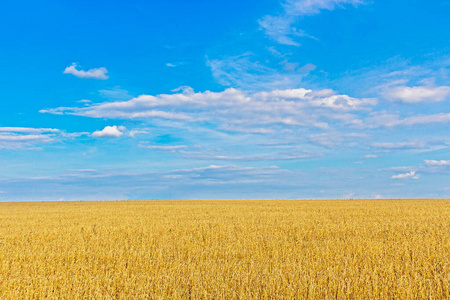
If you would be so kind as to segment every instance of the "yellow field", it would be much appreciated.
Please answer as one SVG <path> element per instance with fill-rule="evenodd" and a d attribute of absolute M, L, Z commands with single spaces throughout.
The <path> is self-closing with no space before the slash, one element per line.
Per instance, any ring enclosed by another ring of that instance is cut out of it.
<path fill-rule="evenodd" d="M 450 200 L 300 200 L 244 201 L 140 201 L 33 203 L 0 203 L 0 299 L 64 298 L 69 299 L 147 298 L 152 299 L 269 299 L 304 299 L 361 299 L 439 299 L 450 298 Z"/>

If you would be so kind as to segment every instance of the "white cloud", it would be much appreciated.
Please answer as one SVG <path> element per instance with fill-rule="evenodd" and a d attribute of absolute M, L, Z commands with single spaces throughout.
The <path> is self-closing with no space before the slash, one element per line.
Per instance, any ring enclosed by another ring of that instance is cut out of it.
<path fill-rule="evenodd" d="M 296 16 L 307 15 L 319 14 L 323 10 L 332 10 L 337 7 L 342 8 L 348 4 L 355 6 L 359 4 L 363 4 L 365 2 L 361 0 L 287 0 L 283 6 L 287 15 L 292 15 Z"/>
<path fill-rule="evenodd" d="M 266 34 L 271 38 L 280 44 L 296 46 L 300 46 L 300 43 L 296 42 L 292 37 L 307 37 L 315 39 L 315 38 L 307 34 L 302 30 L 297 29 L 291 26 L 295 22 L 292 17 L 280 16 L 269 16 L 271 15 L 265 17 L 259 21 L 259 25 L 264 29 Z"/>
<path fill-rule="evenodd" d="M 178 150 L 187 148 L 187 146 L 185 145 L 168 146 L 154 145 L 149 145 L 139 144 L 139 147 L 142 148 L 154 150 L 166 151 L 170 152 L 174 152 Z"/>
<path fill-rule="evenodd" d="M 74 132 L 70 133 L 54 128 L 41 128 L 19 127 L 0 127 L 0 149 L 21 150 L 41 150 L 41 145 L 61 141 L 67 139 L 71 139 L 85 135 L 90 135 L 90 133 L 84 132 Z"/>
<path fill-rule="evenodd" d="M 283 3 L 284 12 L 279 16 L 268 15 L 262 18 L 259 22 L 260 26 L 264 29 L 266 34 L 272 39 L 281 44 L 287 45 L 298 46 L 301 44 L 294 40 L 294 37 L 306 37 L 315 38 L 305 33 L 303 30 L 298 29 L 293 26 L 297 20 L 297 18 L 301 16 L 318 14 L 323 10 L 332 10 L 338 7 L 344 7 L 344 5 L 349 4 L 355 6 L 364 2 L 360 0 L 288 0 Z"/>
<path fill-rule="evenodd" d="M 72 138 L 70 139 L 77 138 L 83 136 L 89 136 L 91 135 L 90 132 L 75 132 L 71 133 L 61 132 L 61 136 L 65 138 Z"/>
<path fill-rule="evenodd" d="M 431 166 L 450 166 L 450 160 L 425 160 L 426 165 Z"/>
<path fill-rule="evenodd" d="M 370 155 L 366 155 L 361 158 L 366 159 L 371 159 L 379 157 L 377 155 L 373 155 L 369 154 Z"/>
<path fill-rule="evenodd" d="M 426 144 L 422 141 L 408 141 L 406 142 L 380 142 L 374 143 L 371 145 L 378 148 L 382 148 L 392 150 L 411 149 L 424 148 Z"/>
<path fill-rule="evenodd" d="M 207 58 L 207 65 L 211 70 L 213 76 L 219 84 L 248 90 L 256 90 L 279 89 L 296 87 L 301 83 L 303 78 L 313 71 L 312 65 L 308 65 L 303 69 L 291 69 L 282 73 L 277 69 L 269 67 L 254 59 L 255 55 L 249 51 L 241 55 L 224 57 L 220 59 L 211 59 Z M 283 60 L 281 63 L 286 68 L 288 63 L 292 67 L 293 64 Z"/>
<path fill-rule="evenodd" d="M 391 176 L 392 179 L 419 179 L 419 175 L 416 175 L 416 172 L 412 170 L 410 172 L 396 175 Z"/>
<path fill-rule="evenodd" d="M 419 86 L 411 87 L 403 86 L 399 86 L 388 90 L 385 95 L 388 99 L 400 101 L 406 103 L 436 102 L 443 101 L 450 98 L 450 86 L 440 86 L 436 87 L 432 86 Z"/>
<path fill-rule="evenodd" d="M 61 132 L 57 129 L 49 128 L 39 128 L 19 127 L 0 127 L 0 132 L 6 132 L 25 133 L 34 133 L 34 134 L 38 133 L 42 133 L 46 132 L 50 133 L 54 133 Z"/>
<path fill-rule="evenodd" d="M 38 134 L 40 135 L 22 135 L 11 133 L 0 133 L 0 149 L 19 150 L 38 150 L 40 145 L 47 143 L 54 142 L 54 138 L 51 136 Z"/>
<path fill-rule="evenodd" d="M 391 113 L 384 111 L 380 112 L 375 112 L 370 114 L 361 124 L 357 124 L 357 126 L 364 127 L 373 128 L 386 127 L 407 126 L 424 125 L 446 123 L 450 122 L 450 113 L 443 113 L 424 115 L 417 115 L 401 119 L 398 114 Z"/>
<path fill-rule="evenodd" d="M 179 61 L 175 62 L 169 62 L 165 64 L 166 67 L 173 68 L 189 64 L 188 62 L 182 61 Z"/>
<path fill-rule="evenodd" d="M 51 109 L 41 110 L 42 113 L 67 114 L 98 118 L 137 119 L 153 121 L 160 120 L 165 120 L 187 122 L 210 122 L 216 124 L 219 129 L 232 131 L 254 133 L 270 133 L 280 129 L 280 127 L 309 127 L 325 129 L 328 125 L 325 120 L 341 120 L 345 122 L 353 117 L 349 112 L 370 110 L 372 106 L 376 104 L 376 100 L 369 98 L 356 98 L 345 95 L 340 95 L 331 90 L 287 89 L 252 93 L 232 88 L 227 89 L 221 92 L 195 92 L 191 89 L 185 89 L 181 92 L 172 94 L 144 95 L 125 101 L 108 102 L 79 107 L 62 107 Z"/>
<path fill-rule="evenodd" d="M 220 130 L 221 129 L 225 131 L 236 132 L 243 133 L 262 134 L 268 134 L 276 132 L 274 131 L 276 130 L 265 128 L 250 128 L 235 126 L 226 125 L 224 126 L 220 126 Z"/>
<path fill-rule="evenodd" d="M 98 138 L 107 137 L 119 137 L 123 135 L 123 133 L 126 129 L 126 128 L 122 126 L 118 126 L 114 125 L 115 126 L 106 126 L 103 130 L 99 131 L 94 131 L 96 132 L 92 133 L 92 137 Z"/>
<path fill-rule="evenodd" d="M 8 133 L 6 134 L 0 134 L 0 141 L 35 141 L 39 140 L 44 141 L 48 141 L 52 139 L 49 136 L 45 135 L 36 135 L 32 134 L 26 135 L 20 135 Z"/>
<path fill-rule="evenodd" d="M 309 140 L 314 143 L 328 148 L 332 148 L 338 146 L 340 146 L 344 144 L 349 145 L 357 143 L 362 139 L 367 139 L 368 135 L 360 133 L 349 133 L 329 132 L 324 133 L 308 135 Z"/>
<path fill-rule="evenodd" d="M 0 127 L 0 149 L 4 149 L 17 150 L 25 149 L 32 150 L 39 149 L 37 146 L 48 143 L 53 142 L 57 134 L 63 134 L 58 129 L 48 128 L 40 128 L 18 127 Z"/>
<path fill-rule="evenodd" d="M 216 154 L 206 151 L 201 152 L 201 151 L 196 152 L 184 151 L 179 152 L 183 157 L 191 159 L 206 160 L 229 161 L 272 161 L 293 160 L 297 160 L 315 158 L 323 155 L 320 153 L 315 153 L 307 151 L 295 151 L 280 153 L 265 154 L 243 155 L 240 156 L 236 155 L 224 155 L 220 153 Z"/>
<path fill-rule="evenodd" d="M 175 153 L 184 158 L 199 160 L 220 161 L 266 161 L 297 160 L 323 156 L 322 153 L 295 149 L 291 149 L 281 152 L 267 153 L 265 152 L 261 154 L 257 153 L 252 153 L 251 155 L 245 154 L 245 155 L 238 153 L 228 151 L 224 151 L 221 149 L 206 149 L 200 146 L 195 146 L 189 150 L 187 145 L 147 145 L 142 143 L 138 145 L 140 148 L 170 152 Z"/>
<path fill-rule="evenodd" d="M 89 69 L 88 71 L 79 70 L 77 69 L 77 65 L 78 64 L 74 63 L 70 66 L 65 68 L 64 72 L 62 73 L 67 74 L 71 74 L 79 78 L 89 78 L 94 79 L 105 80 L 109 78 L 106 74 L 108 73 L 108 71 L 105 67 Z"/>
<path fill-rule="evenodd" d="M 380 95 L 393 101 L 403 101 L 400 99 L 389 98 L 389 94 L 400 86 L 399 92 L 403 87 L 434 88 L 444 86 L 449 86 L 448 81 L 450 74 L 450 60 L 448 55 L 444 55 L 439 57 L 427 55 L 420 57 L 421 64 L 412 64 L 412 59 L 403 57 L 398 55 L 381 62 L 377 65 L 373 65 L 362 68 L 347 71 L 344 76 L 340 76 L 332 82 L 334 86 L 343 86 L 352 89 L 365 95 L 370 94 L 375 94 Z M 437 91 L 443 90 L 439 88 Z"/>
<path fill-rule="evenodd" d="M 253 91 L 262 90 L 293 88 L 299 87 L 304 80 L 308 75 L 317 68 L 314 64 L 308 63 L 301 67 L 299 62 L 294 62 L 287 58 L 293 53 L 286 53 L 282 54 L 272 47 L 269 47 L 265 49 L 272 54 L 273 63 L 267 60 L 263 62 L 258 60 L 258 56 L 251 52 L 247 52 L 240 55 L 232 56 L 228 56 L 212 59 L 207 58 L 207 65 L 211 70 L 212 75 L 219 84 L 226 86 Z M 281 72 L 279 66 L 283 66 Z"/>
<path fill-rule="evenodd" d="M 404 120 L 399 120 L 398 125 L 412 126 L 413 125 L 421 125 L 437 123 L 445 123 L 450 122 L 450 113 L 440 113 L 438 114 L 424 115 L 420 115 L 407 118 L 403 119 Z"/>
<path fill-rule="evenodd" d="M 171 62 L 167 63 L 166 62 L 165 66 L 170 68 L 174 68 L 179 66 L 184 64 L 182 63 L 169 63 Z"/>
<path fill-rule="evenodd" d="M 144 130 L 132 130 L 130 131 L 129 131 L 128 135 L 133 138 L 137 137 L 135 136 L 137 135 L 144 134 L 148 134 L 148 132 Z"/>

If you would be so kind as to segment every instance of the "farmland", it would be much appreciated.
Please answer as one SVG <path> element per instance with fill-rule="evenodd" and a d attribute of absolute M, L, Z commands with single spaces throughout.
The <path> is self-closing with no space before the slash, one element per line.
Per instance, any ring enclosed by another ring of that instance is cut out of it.
<path fill-rule="evenodd" d="M 294 299 L 358 299 L 426 298 L 437 299 L 450 298 L 450 200 L 417 199 L 413 200 L 253 200 L 219 201 L 144 201 L 0 203 L 0 299 L 41 298 L 90 299 L 246 299 Z"/>

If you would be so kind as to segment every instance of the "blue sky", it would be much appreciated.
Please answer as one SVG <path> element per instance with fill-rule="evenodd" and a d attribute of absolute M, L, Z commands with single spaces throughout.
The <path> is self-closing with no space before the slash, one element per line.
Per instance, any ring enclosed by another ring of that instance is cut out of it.
<path fill-rule="evenodd" d="M 450 1 L 321 0 L 159 1 L 4 1 L 0 5 L 0 167 L 0 201 L 142 199 L 304 198 L 450 197 Z"/>

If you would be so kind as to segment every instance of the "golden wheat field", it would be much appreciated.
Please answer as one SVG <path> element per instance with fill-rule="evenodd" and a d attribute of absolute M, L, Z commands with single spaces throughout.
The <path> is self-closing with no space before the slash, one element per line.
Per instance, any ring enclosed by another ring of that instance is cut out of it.
<path fill-rule="evenodd" d="M 73 299 L 359 299 L 450 299 L 450 200 L 424 200 L 252 200 L 230 201 L 147 201 L 0 203 L 0 299 L 37 299 L 50 298 Z"/>

